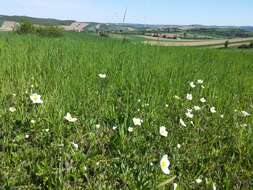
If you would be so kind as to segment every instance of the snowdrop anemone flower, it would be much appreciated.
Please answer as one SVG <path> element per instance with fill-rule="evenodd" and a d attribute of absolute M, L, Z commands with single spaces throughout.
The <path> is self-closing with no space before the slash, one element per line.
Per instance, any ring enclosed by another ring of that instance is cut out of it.
<path fill-rule="evenodd" d="M 245 111 L 241 111 L 241 112 L 243 116 L 243 117 L 247 117 L 251 115 L 249 113 Z"/>
<path fill-rule="evenodd" d="M 170 166 L 170 161 L 168 159 L 168 155 L 164 155 L 160 161 L 160 166 L 164 174 L 168 175 L 170 172 L 169 168 Z"/>
<path fill-rule="evenodd" d="M 33 93 L 35 94 L 30 95 L 30 98 L 34 105 L 35 104 L 42 104 L 43 102 L 42 98 L 41 100 L 41 95 L 38 95 L 37 93 Z"/>
<path fill-rule="evenodd" d="M 202 183 L 202 179 L 198 178 L 197 180 L 196 178 L 196 183 L 198 184 Z"/>
<path fill-rule="evenodd" d="M 14 111 L 15 113 L 16 109 L 15 107 L 11 107 L 10 106 L 9 111 L 13 113 Z"/>
<path fill-rule="evenodd" d="M 65 117 L 63 118 L 66 120 L 73 123 L 77 121 L 77 118 L 73 118 L 70 113 L 67 113 Z"/>
<path fill-rule="evenodd" d="M 205 104 L 206 100 L 205 98 L 201 98 L 200 100 L 203 104 L 204 102 Z"/>
<path fill-rule="evenodd" d="M 181 144 L 177 144 L 177 148 L 180 149 L 181 148 Z"/>
<path fill-rule="evenodd" d="M 77 150 L 79 148 L 78 144 L 77 144 L 73 142 L 71 143 L 73 147 L 73 148 Z"/>
<path fill-rule="evenodd" d="M 191 119 L 195 116 L 190 112 L 187 112 L 185 113 L 186 117 L 187 117 Z"/>
<path fill-rule="evenodd" d="M 133 118 L 133 122 L 135 126 L 141 126 L 141 125 L 143 122 L 143 120 L 139 118 Z"/>
<path fill-rule="evenodd" d="M 186 125 L 184 121 L 182 121 L 184 120 L 180 118 L 180 124 L 184 127 L 186 127 Z"/>
<path fill-rule="evenodd" d="M 159 131 L 161 136 L 167 137 L 168 135 L 168 134 L 167 130 L 165 126 L 161 126 Z"/>
<path fill-rule="evenodd" d="M 104 79 L 108 76 L 105 74 L 100 74 L 98 76 L 102 79 Z"/>
<path fill-rule="evenodd" d="M 198 84 L 203 84 L 203 80 L 200 79 L 198 80 L 197 81 Z"/>
<path fill-rule="evenodd" d="M 101 127 L 100 124 L 97 124 L 96 127 L 96 129 L 99 129 Z"/>
<path fill-rule="evenodd" d="M 216 111 L 215 107 L 211 107 L 210 109 L 211 113 L 216 113 Z"/>
<path fill-rule="evenodd" d="M 190 84 L 191 88 L 195 88 L 197 86 L 193 83 L 195 82 L 190 82 Z"/>
<path fill-rule="evenodd" d="M 25 136 L 26 140 L 27 139 L 30 137 L 27 133 Z"/>
<path fill-rule="evenodd" d="M 128 130 L 128 132 L 132 133 L 134 129 L 131 127 L 129 127 Z"/>
<path fill-rule="evenodd" d="M 176 190 L 178 185 L 176 184 L 178 183 L 173 183 L 173 190 Z"/>
<path fill-rule="evenodd" d="M 115 130 L 117 129 L 117 126 L 113 126 L 112 129 Z"/>
<path fill-rule="evenodd" d="M 190 101 L 193 99 L 192 94 L 187 94 L 186 99 Z"/>
<path fill-rule="evenodd" d="M 200 111 L 202 109 L 198 106 L 194 106 L 194 110 L 196 111 Z"/>

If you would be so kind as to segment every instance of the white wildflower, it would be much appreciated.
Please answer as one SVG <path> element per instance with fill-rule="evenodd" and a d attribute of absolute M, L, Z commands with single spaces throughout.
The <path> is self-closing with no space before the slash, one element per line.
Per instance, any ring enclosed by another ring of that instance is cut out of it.
<path fill-rule="evenodd" d="M 42 104 L 43 102 L 42 98 L 41 100 L 41 95 L 38 95 L 37 93 L 33 93 L 35 94 L 30 95 L 30 98 L 34 105 L 35 104 Z"/>
<path fill-rule="evenodd" d="M 102 79 L 104 79 L 108 76 L 105 74 L 100 74 L 98 76 Z"/>
<path fill-rule="evenodd" d="M 201 98 L 200 100 L 202 103 L 206 103 L 206 99 L 205 98 Z"/>
<path fill-rule="evenodd" d="M 193 83 L 195 82 L 190 82 L 190 84 L 191 88 L 195 88 L 197 86 Z"/>
<path fill-rule="evenodd" d="M 164 173 L 168 175 L 170 172 L 169 168 L 170 166 L 170 161 L 168 159 L 168 155 L 164 155 L 161 160 L 160 162 L 160 166 L 163 172 Z"/>
<path fill-rule="evenodd" d="M 129 133 L 133 132 L 134 128 L 133 130 L 133 127 L 129 127 L 128 130 L 128 132 L 131 132 Z"/>
<path fill-rule="evenodd" d="M 79 148 L 78 144 L 77 144 L 73 142 L 71 143 L 73 147 L 73 148 L 77 150 Z"/>
<path fill-rule="evenodd" d="M 11 107 L 10 106 L 9 111 L 13 113 L 14 111 L 15 113 L 16 109 L 15 107 Z"/>
<path fill-rule="evenodd" d="M 168 135 L 168 134 L 167 130 L 165 126 L 160 127 L 160 130 L 159 131 L 161 136 L 167 137 Z"/>
<path fill-rule="evenodd" d="M 70 122 L 74 122 L 73 123 L 77 121 L 77 118 L 72 117 L 70 113 L 67 113 L 65 117 L 63 118 L 66 120 Z"/>
<path fill-rule="evenodd" d="M 247 117 L 251 115 L 249 113 L 245 111 L 241 111 L 241 112 L 243 116 L 243 117 Z"/>
<path fill-rule="evenodd" d="M 200 111 L 201 109 L 202 108 L 198 106 L 194 106 L 194 110 L 196 111 Z"/>
<path fill-rule="evenodd" d="M 196 183 L 198 184 L 202 183 L 202 179 L 198 178 L 197 180 L 196 178 Z"/>
<path fill-rule="evenodd" d="M 141 126 L 141 125 L 143 122 L 143 120 L 139 118 L 133 118 L 133 122 L 135 126 Z"/>
<path fill-rule="evenodd" d="M 187 94 L 186 99 L 190 101 L 193 99 L 192 94 Z"/>
<path fill-rule="evenodd" d="M 192 119 L 194 116 L 191 112 L 186 112 L 185 114 L 187 117 Z"/>
<path fill-rule="evenodd" d="M 184 121 L 182 121 L 184 120 L 180 118 L 180 124 L 184 127 L 186 127 L 186 125 Z"/>
<path fill-rule="evenodd" d="M 197 80 L 198 85 L 199 84 L 203 84 L 204 81 L 199 79 L 200 80 Z"/>
<path fill-rule="evenodd" d="M 216 111 L 215 107 L 211 107 L 210 109 L 211 113 L 216 113 Z"/>

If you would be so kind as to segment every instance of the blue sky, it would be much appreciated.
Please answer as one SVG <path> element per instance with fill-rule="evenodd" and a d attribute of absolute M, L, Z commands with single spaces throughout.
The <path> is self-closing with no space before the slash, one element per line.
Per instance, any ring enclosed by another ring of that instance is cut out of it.
<path fill-rule="evenodd" d="M 156 24 L 194 24 L 217 25 L 253 25 L 253 0 L 171 0 L 94 0 L 2 0 L 0 8 L 0 14 L 9 15 L 22 15 L 47 18 L 70 19 L 81 21 L 113 22 L 117 23 L 122 22 L 123 15 L 126 8 L 128 8 L 126 22 L 131 23 Z"/>

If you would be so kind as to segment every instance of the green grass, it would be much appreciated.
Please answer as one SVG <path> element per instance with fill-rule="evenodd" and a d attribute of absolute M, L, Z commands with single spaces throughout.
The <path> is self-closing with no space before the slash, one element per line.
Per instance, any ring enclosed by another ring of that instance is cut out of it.
<path fill-rule="evenodd" d="M 211 189 L 214 182 L 218 189 L 253 189 L 253 148 L 252 117 L 242 117 L 242 109 L 252 114 L 253 104 L 253 74 L 253 52 L 243 51 L 171 47 L 154 47 L 140 44 L 124 43 L 120 41 L 81 34 L 70 34 L 62 38 L 43 38 L 27 35 L 1 34 L 0 41 L 0 189 L 140 189 L 173 189 L 172 183 L 178 183 L 178 189 Z M 171 165 L 169 175 L 165 175 L 158 164 L 164 154 L 168 154 Z M 193 120 L 195 127 L 191 125 L 185 114 L 187 108 L 191 108 L 196 105 L 202 106 L 201 112 L 194 112 Z M 33 105 L 29 97 L 32 92 L 42 95 L 43 105 Z M 203 78 L 205 90 L 198 85 L 193 90 L 188 82 Z M 79 120 L 75 123 L 69 123 L 63 119 L 68 111 Z M 162 137 L 159 133 L 159 126 L 166 126 L 169 137 Z M 141 127 L 135 127 L 132 120 L 135 116 L 144 120 Z M 193 93 L 193 101 L 187 101 L 185 97 L 187 93 Z M 107 79 L 99 79 L 98 73 L 107 73 Z M 181 117 L 188 127 L 180 126 L 179 121 Z M 208 102 L 203 104 L 198 100 L 204 96 Z M 209 109 L 216 106 L 217 113 L 212 114 Z M 14 107 L 18 110 L 13 113 L 9 112 L 9 107 Z M 198 177 L 203 180 L 201 184 L 194 182 Z M 71 142 L 77 143 L 79 147 L 75 149 Z M 128 132 L 129 127 L 134 127 L 133 133 Z M 174 95 L 181 96 L 180 100 L 175 100 Z M 182 144 L 181 148 L 177 149 L 177 144 Z M 115 131 L 112 126 L 118 126 Z M 30 123 L 33 118 L 35 124 Z M 248 127 L 241 127 L 245 123 Z M 224 118 L 219 117 L 224 113 Z M 100 128 L 95 127 L 100 123 Z"/>

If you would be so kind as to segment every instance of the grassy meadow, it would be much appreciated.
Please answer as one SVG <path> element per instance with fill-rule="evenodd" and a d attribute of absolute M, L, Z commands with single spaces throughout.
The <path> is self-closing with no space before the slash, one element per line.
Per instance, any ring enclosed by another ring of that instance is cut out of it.
<path fill-rule="evenodd" d="M 127 42 L 82 34 L 69 34 L 62 38 L 47 38 L 30 35 L 0 34 L 0 189 L 131 189 L 175 189 L 179 190 L 200 189 L 253 189 L 253 81 L 253 55 L 251 51 L 223 50 L 180 47 L 160 47 Z M 165 174 L 161 168 L 160 161 L 164 155 L 168 155 L 170 174 Z M 41 96 L 42 102 L 35 104 L 30 96 L 35 93 Z M 65 119 L 68 112 L 78 120 Z M 142 120 L 141 125 L 133 122 L 134 118 Z M 162 125 L 166 128 L 166 132 L 161 132 Z"/>

